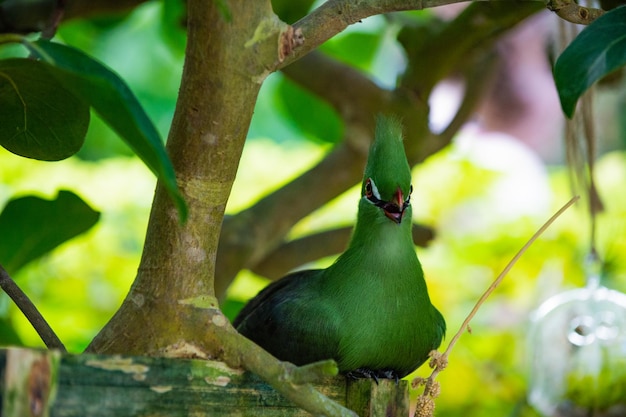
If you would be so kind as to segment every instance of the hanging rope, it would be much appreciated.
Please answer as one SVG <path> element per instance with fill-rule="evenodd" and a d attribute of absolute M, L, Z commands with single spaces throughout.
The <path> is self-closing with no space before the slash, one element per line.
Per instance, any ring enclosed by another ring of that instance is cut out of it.
<path fill-rule="evenodd" d="M 581 98 L 578 104 L 578 108 L 572 119 L 566 120 L 565 131 L 566 158 L 570 173 L 570 180 L 573 194 L 580 194 L 586 196 L 587 200 L 588 213 L 590 221 L 590 234 L 588 264 L 601 264 L 596 242 L 597 232 L 597 215 L 604 210 L 603 204 L 595 182 L 595 162 L 597 155 L 597 145 L 598 141 L 594 121 L 593 105 L 595 88 L 591 87 Z M 559 44 L 560 52 L 578 34 L 579 29 L 576 25 L 560 20 L 559 25 Z M 589 272 L 588 277 L 597 275 Z M 592 269 L 598 269 L 594 265 Z"/>

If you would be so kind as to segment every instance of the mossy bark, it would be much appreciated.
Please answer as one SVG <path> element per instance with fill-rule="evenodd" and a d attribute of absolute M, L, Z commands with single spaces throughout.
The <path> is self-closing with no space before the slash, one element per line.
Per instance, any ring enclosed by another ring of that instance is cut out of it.
<path fill-rule="evenodd" d="M 168 347 L 184 342 L 193 344 L 207 356 L 219 356 L 212 349 L 220 344 L 207 335 L 213 319 L 222 322 L 224 317 L 216 319 L 213 282 L 217 244 L 225 207 L 236 172 L 258 92 L 267 72 L 263 62 L 273 55 L 277 60 L 279 35 L 287 27 L 272 13 L 270 2 L 257 2 L 253 8 L 244 0 L 228 2 L 228 11 L 221 11 L 215 1 L 190 0 L 188 4 L 188 45 L 178 101 L 167 144 L 167 148 L 176 170 L 178 184 L 189 208 L 189 220 L 181 225 L 165 190 L 157 185 L 142 258 L 137 277 L 120 309 L 89 346 L 88 351 L 106 353 L 157 354 Z"/>

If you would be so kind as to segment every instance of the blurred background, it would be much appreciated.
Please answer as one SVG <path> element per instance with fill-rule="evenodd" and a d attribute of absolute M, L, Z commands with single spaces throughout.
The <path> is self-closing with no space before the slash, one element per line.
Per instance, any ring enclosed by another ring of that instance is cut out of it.
<path fill-rule="evenodd" d="M 558 21 L 547 12 L 540 12 L 503 36 L 495 47 L 503 62 L 493 74 L 493 82 L 474 113 L 448 146 L 413 168 L 413 221 L 433 229 L 435 238 L 416 250 L 423 264 L 431 297 L 448 321 L 448 342 L 481 294 L 542 223 L 574 195 L 585 192 L 572 185 L 570 169 L 566 166 L 563 136 L 564 121 L 552 79 L 549 58 Z M 138 265 L 155 183 L 153 175 L 94 113 L 87 138 L 79 154 L 64 161 L 52 163 L 23 159 L 0 148 L 0 208 L 10 199 L 31 193 L 51 199 L 60 189 L 72 190 L 102 214 L 95 227 L 20 270 L 13 278 L 40 309 L 70 351 L 80 353 L 120 305 L 133 280 Z M 528 251 L 484 305 L 451 354 L 449 368 L 439 376 L 443 391 L 437 402 L 437 416 L 536 416 L 527 403 L 529 353 L 527 337 L 531 312 L 552 295 L 585 285 L 585 261 L 590 249 L 590 218 L 584 194 L 582 201 L 561 217 Z M 234 215 L 314 165 L 342 138 L 342 122 L 326 103 L 287 80 L 281 73 L 274 73 L 264 82 L 227 210 Z M 60 26 L 57 39 L 79 48 L 106 63 L 125 78 L 165 138 L 173 114 L 183 60 L 184 36 L 169 2 L 150 1 L 123 16 L 71 20 Z M 597 249 L 603 261 L 602 284 L 626 292 L 626 192 L 626 99 L 623 78 L 617 78 L 609 87 L 599 86 L 593 98 L 599 148 L 595 177 L 605 210 L 597 217 Z M 321 51 L 356 68 L 382 88 L 393 88 L 407 61 L 396 39 L 399 28 L 394 19 L 454 16 L 460 9 L 451 7 L 417 13 L 368 18 L 325 43 Z M 295 226 L 290 238 L 353 223 L 360 189 L 356 186 Z M 0 316 L 3 322 L 0 345 L 43 346 L 34 330 L 4 294 L 0 295 Z M 444 129 L 458 107 L 465 88 L 454 76 L 438 84 L 430 98 L 432 131 Z M 229 289 L 222 308 L 232 318 L 240 306 L 270 281 L 243 269 Z M 430 370 L 424 365 L 415 375 L 427 376 Z M 314 266 L 326 266 L 333 257 L 317 261 Z"/>

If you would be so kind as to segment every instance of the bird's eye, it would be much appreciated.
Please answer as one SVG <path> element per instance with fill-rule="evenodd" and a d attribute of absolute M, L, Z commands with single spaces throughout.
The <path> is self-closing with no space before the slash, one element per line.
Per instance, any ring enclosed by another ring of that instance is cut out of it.
<path fill-rule="evenodd" d="M 365 195 L 367 198 L 371 198 L 373 194 L 371 179 L 369 179 L 366 181 L 365 188 Z"/>
<path fill-rule="evenodd" d="M 409 192 L 403 204 L 404 208 L 408 207 L 410 204 L 411 195 L 413 190 L 413 186 L 411 184 Z"/>

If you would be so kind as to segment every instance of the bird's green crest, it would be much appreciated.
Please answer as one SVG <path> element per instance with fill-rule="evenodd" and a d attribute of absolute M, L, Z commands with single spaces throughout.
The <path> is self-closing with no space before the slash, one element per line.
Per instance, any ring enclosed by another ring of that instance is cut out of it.
<path fill-rule="evenodd" d="M 411 183 L 411 175 L 404 148 L 401 122 L 396 118 L 385 116 L 378 116 L 376 125 L 375 138 L 370 150 L 365 170 L 362 188 L 362 195 L 365 195 L 365 185 L 369 177 L 374 181 L 382 199 L 389 201 L 399 186 L 405 196 L 409 195 Z"/>

